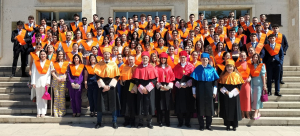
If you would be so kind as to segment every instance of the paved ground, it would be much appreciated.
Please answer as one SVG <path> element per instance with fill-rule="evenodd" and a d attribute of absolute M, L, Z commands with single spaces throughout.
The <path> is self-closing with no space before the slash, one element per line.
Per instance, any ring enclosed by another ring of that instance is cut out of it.
<path fill-rule="evenodd" d="M 59 123 L 51 124 L 23 124 L 0 124 L 0 136 L 42 136 L 46 136 L 75 135 L 94 136 L 98 135 L 109 136 L 168 136 L 166 135 L 175 136 L 190 136 L 203 135 L 208 136 L 212 135 L 233 136 L 253 136 L 251 135 L 260 136 L 295 136 L 300 135 L 300 126 L 251 126 L 253 127 L 242 126 L 238 127 L 237 131 L 224 131 L 225 127 L 221 126 L 213 126 L 214 131 L 198 131 L 198 125 L 193 125 L 191 129 L 188 129 L 184 127 L 180 129 L 175 127 L 175 124 L 170 127 L 161 127 L 155 126 L 154 129 L 142 128 L 141 129 L 120 127 L 116 130 L 110 127 L 110 124 L 109 124 L 102 128 L 98 129 L 94 129 L 94 124 L 57 124 Z"/>

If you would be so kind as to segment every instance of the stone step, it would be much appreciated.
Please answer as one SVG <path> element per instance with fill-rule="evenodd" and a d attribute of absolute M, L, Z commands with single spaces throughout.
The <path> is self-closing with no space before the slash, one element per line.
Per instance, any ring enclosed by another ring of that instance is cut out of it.
<path fill-rule="evenodd" d="M 266 117 L 300 117 L 300 109 L 260 109 L 261 116 Z"/>
<path fill-rule="evenodd" d="M 300 71 L 300 66 L 283 66 L 283 70 L 286 71 Z"/>
<path fill-rule="evenodd" d="M 65 115 L 67 116 L 56 118 L 58 117 L 53 117 L 47 116 L 44 118 L 36 118 L 36 116 L 32 115 L 23 115 L 19 116 L 9 115 L 0 115 L 0 123 L 82 123 L 80 124 L 89 123 L 96 123 L 96 117 L 84 116 L 79 117 L 75 118 L 70 115 Z M 258 120 L 254 120 L 246 119 L 239 121 L 239 125 L 256 126 L 295 126 L 300 125 L 300 117 L 262 117 Z M 212 125 L 223 125 L 223 119 L 218 117 L 214 117 L 212 121 Z M 103 124 L 106 124 L 111 125 L 111 121 L 112 119 L 110 115 L 104 115 L 102 121 Z M 171 125 L 175 125 L 175 127 L 178 123 L 178 119 L 174 116 L 171 116 L 170 121 Z M 191 121 L 191 125 L 198 125 L 198 119 L 196 118 L 192 118 Z M 117 122 L 120 126 L 124 121 L 124 117 L 118 117 Z M 154 125 L 157 125 L 157 121 L 155 117 L 152 119 Z M 154 126 L 154 129 L 159 127 L 158 126 Z"/>
<path fill-rule="evenodd" d="M 300 102 L 295 102 L 281 101 L 283 102 L 279 101 L 281 102 L 271 101 L 267 101 L 269 102 L 264 102 L 263 105 L 263 109 L 300 109 Z"/>
<path fill-rule="evenodd" d="M 282 81 L 283 80 L 285 82 L 300 82 L 300 77 L 283 77 Z"/>
<path fill-rule="evenodd" d="M 27 86 L 27 82 L 0 82 L 0 86 L 1 88 L 12 87 L 24 87 L 29 88 Z"/>
<path fill-rule="evenodd" d="M 12 100 L 0 100 L 0 107 L 7 107 L 12 108 L 12 107 L 27 108 L 34 108 L 36 107 L 36 103 L 31 101 L 25 101 L 27 100 L 22 101 Z"/>
<path fill-rule="evenodd" d="M 274 92 L 273 95 L 268 97 L 269 101 L 272 101 L 279 102 L 277 101 L 281 102 L 285 101 L 294 102 L 299 102 L 300 100 L 300 95 L 282 95 L 281 97 L 275 96 L 274 97 Z"/>
<path fill-rule="evenodd" d="M 13 94 L 11 93 L 15 94 L 24 93 L 29 94 L 30 93 L 30 89 L 26 86 L 27 87 L 14 87 L 0 88 L 0 94 Z"/>
<path fill-rule="evenodd" d="M 0 82 L 28 82 L 30 79 L 30 77 L 11 77 L 13 78 L 9 77 L 0 77 Z"/>
<path fill-rule="evenodd" d="M 298 76 L 296 77 L 300 76 L 300 71 L 283 71 L 283 77 L 288 77 L 292 76 L 293 77 Z"/>
<path fill-rule="evenodd" d="M 299 82 L 285 82 L 285 84 L 280 84 L 280 88 L 300 88 L 300 86 Z M 272 87 L 275 87 L 275 83 L 272 83 Z"/>
<path fill-rule="evenodd" d="M 28 94 L 0 94 L 0 100 L 30 100 L 30 95 Z"/>
<path fill-rule="evenodd" d="M 300 88 L 281 88 L 280 91 L 281 94 L 290 94 L 288 95 L 294 94 L 295 95 L 300 94 Z M 273 94 L 275 92 L 275 88 L 273 86 L 272 90 Z"/>

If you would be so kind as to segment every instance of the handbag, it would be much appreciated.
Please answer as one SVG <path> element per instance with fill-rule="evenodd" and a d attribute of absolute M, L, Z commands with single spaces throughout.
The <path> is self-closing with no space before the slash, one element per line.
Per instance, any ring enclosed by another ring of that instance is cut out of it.
<path fill-rule="evenodd" d="M 45 92 L 43 96 L 42 95 L 42 99 L 49 100 L 51 100 L 51 97 L 47 90 L 48 88 L 49 87 L 45 86 Z"/>
<path fill-rule="evenodd" d="M 266 90 L 262 90 L 261 101 L 262 102 L 267 102 L 268 100 L 268 94 Z"/>

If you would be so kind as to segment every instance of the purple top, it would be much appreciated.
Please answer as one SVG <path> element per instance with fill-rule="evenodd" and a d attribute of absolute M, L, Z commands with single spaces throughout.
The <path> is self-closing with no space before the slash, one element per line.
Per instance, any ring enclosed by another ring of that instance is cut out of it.
<path fill-rule="evenodd" d="M 81 88 L 81 84 L 83 81 L 84 74 L 84 70 L 83 69 L 79 77 L 75 76 L 72 75 L 69 65 L 68 67 L 67 73 L 68 77 L 67 88 L 69 89 L 73 89 L 71 85 L 71 83 L 79 84 L 80 86 L 79 91 Z"/>

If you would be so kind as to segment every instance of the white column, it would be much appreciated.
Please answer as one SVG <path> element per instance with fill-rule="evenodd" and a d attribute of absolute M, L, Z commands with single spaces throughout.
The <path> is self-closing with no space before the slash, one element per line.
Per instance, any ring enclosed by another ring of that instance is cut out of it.
<path fill-rule="evenodd" d="M 88 21 L 87 21 L 88 23 L 93 21 L 93 14 L 96 14 L 96 0 L 82 0 L 82 17 L 86 17 Z"/>
<path fill-rule="evenodd" d="M 186 9 L 185 12 L 185 19 L 187 23 L 189 20 L 189 16 L 190 14 L 194 14 L 195 16 L 195 20 L 198 20 L 198 0 L 184 0 L 186 1 L 185 4 Z"/>

